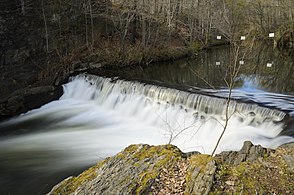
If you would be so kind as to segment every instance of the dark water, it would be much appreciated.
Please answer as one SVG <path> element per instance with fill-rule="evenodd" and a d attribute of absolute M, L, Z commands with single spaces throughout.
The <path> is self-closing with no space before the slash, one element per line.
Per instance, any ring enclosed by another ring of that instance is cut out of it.
<path fill-rule="evenodd" d="M 132 137 L 124 132 L 118 132 L 119 139 L 108 138 L 109 134 L 105 129 L 101 130 L 99 139 L 95 139 L 94 129 L 99 126 L 113 129 L 106 124 L 110 117 L 104 116 L 104 111 L 98 114 L 91 111 L 97 106 L 91 102 L 83 107 L 75 101 L 68 101 L 64 103 L 58 101 L 40 111 L 29 113 L 24 121 L 7 127 L 0 126 L 0 133 L 8 129 L 14 131 L 14 135 L 1 134 L 0 141 L 0 164 L 0 194 L 44 194 L 50 190 L 52 186 L 68 176 L 77 174 L 106 156 L 113 155 L 130 142 L 120 139 L 125 136 Z M 283 134 L 293 135 L 294 99 L 294 57 L 282 53 L 269 46 L 261 44 L 254 49 L 251 53 L 245 56 L 244 63 L 241 67 L 239 75 L 236 79 L 232 96 L 241 101 L 250 103 L 254 102 L 266 107 L 277 109 L 288 113 L 290 118 Z M 147 66 L 93 71 L 89 72 L 111 77 L 120 77 L 129 80 L 138 80 L 193 92 L 223 97 L 228 96 L 228 89 L 224 79 L 230 62 L 229 47 L 218 47 L 201 53 L 194 59 L 186 59 L 171 63 L 160 63 Z M 119 149 L 110 147 L 121 142 Z M 132 130 L 127 124 L 123 123 L 125 129 Z M 128 118 L 127 122 L 134 122 L 132 118 Z M 146 137 L 153 136 L 144 131 Z M 86 95 L 89 91 L 81 91 Z M 273 65 L 267 68 L 268 63 Z M 140 135 L 135 140 L 140 140 Z M 112 112 L 106 113 L 111 116 Z M 215 64 L 220 61 L 220 65 Z M 131 106 L 136 108 L 136 104 Z M 106 139 L 109 143 L 104 143 Z M 100 153 L 96 155 L 98 149 Z M 63 124 L 71 124 L 66 126 Z"/>
<path fill-rule="evenodd" d="M 230 50 L 229 46 L 221 46 L 203 52 L 199 54 L 193 59 L 186 59 L 174 62 L 175 63 L 160 63 L 142 67 L 122 68 L 114 71 L 108 70 L 101 73 L 112 76 L 119 76 L 128 79 L 134 79 L 150 81 L 157 81 L 165 84 L 194 87 L 198 88 L 221 89 L 227 88 L 227 85 L 224 80 L 224 77 L 228 69 L 228 64 L 230 64 Z M 245 65 L 241 65 L 239 75 L 235 81 L 235 88 L 237 89 L 260 90 L 268 92 L 287 94 L 294 94 L 294 55 L 283 53 L 266 44 L 262 44 L 257 46 L 253 51 L 247 54 L 243 60 Z M 272 67 L 267 67 L 268 62 L 272 64 Z M 220 65 L 216 65 L 216 62 L 220 62 Z"/>

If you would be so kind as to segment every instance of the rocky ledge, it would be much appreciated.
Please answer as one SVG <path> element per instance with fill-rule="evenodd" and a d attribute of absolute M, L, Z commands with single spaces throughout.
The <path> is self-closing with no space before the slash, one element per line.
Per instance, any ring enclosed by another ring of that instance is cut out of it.
<path fill-rule="evenodd" d="M 76 177 L 69 177 L 54 187 L 49 194 L 125 194 L 233 194 L 294 194 L 294 143 L 285 145 L 280 147 L 276 150 L 265 149 L 260 146 L 255 146 L 250 142 L 244 142 L 243 148 L 238 152 L 224 152 L 214 157 L 195 152 L 186 154 L 182 152 L 176 147 L 172 145 L 155 146 L 143 145 L 131 145 L 115 156 L 108 158 L 87 170 Z"/>

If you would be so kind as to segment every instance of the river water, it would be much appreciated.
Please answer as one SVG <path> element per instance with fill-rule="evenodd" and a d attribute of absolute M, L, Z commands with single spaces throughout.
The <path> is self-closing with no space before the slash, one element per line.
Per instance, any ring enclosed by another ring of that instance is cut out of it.
<path fill-rule="evenodd" d="M 229 62 L 229 47 L 219 47 L 199 54 L 195 59 L 187 59 L 171 63 L 163 63 L 142 67 L 136 67 L 116 69 L 98 70 L 72 77 L 64 87 L 64 94 L 60 99 L 0 124 L 0 194 L 43 194 L 49 191 L 52 186 L 68 176 L 76 174 L 104 158 L 115 154 L 130 144 L 143 143 L 156 145 L 170 143 L 177 145 L 184 152 L 195 151 L 210 154 L 214 148 L 225 123 L 226 98 L 229 92 L 223 79 Z M 294 115 L 294 68 L 293 59 L 287 55 L 283 55 L 270 47 L 262 46 L 252 53 L 250 58 L 243 58 L 239 76 L 236 78 L 228 113 L 230 118 L 227 130 L 218 148 L 217 153 L 228 150 L 239 150 L 245 140 L 249 140 L 256 144 L 260 144 L 265 147 L 275 148 L 282 144 L 294 141 L 293 119 Z"/>

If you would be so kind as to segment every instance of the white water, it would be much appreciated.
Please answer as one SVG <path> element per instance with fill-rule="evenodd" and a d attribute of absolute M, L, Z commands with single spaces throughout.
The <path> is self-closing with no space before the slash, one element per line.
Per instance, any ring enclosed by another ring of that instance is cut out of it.
<path fill-rule="evenodd" d="M 210 154 L 214 148 L 223 128 L 225 122 L 224 111 L 226 100 L 204 96 L 167 88 L 127 81 L 119 81 L 112 82 L 111 79 L 88 75 L 80 75 L 64 86 L 64 93 L 60 100 L 52 102 L 36 110 L 31 111 L 1 125 L 0 128 L 25 129 L 29 131 L 24 134 L 12 135 L 0 138 L 0 153 L 11 154 L 25 152 L 36 152 L 57 153 L 64 158 L 59 159 L 58 166 L 50 167 L 57 170 L 71 165 L 86 164 L 97 161 L 97 159 L 112 155 L 120 151 L 128 145 L 142 143 L 153 145 L 171 143 L 178 146 L 183 152 L 194 151 Z M 228 150 L 240 150 L 244 141 L 249 140 L 256 144 L 260 144 L 265 147 L 275 148 L 282 144 L 294 141 L 293 137 L 285 136 L 278 136 L 284 127 L 282 120 L 286 113 L 249 104 L 239 103 L 232 101 L 230 109 L 231 117 L 226 131 L 216 153 Z"/>

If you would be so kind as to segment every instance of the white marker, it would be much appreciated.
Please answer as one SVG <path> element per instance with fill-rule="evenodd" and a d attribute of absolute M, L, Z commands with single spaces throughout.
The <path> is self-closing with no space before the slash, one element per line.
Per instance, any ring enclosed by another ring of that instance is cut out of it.
<path fill-rule="evenodd" d="M 220 62 L 216 62 L 216 65 L 220 65 L 221 63 Z"/>
<path fill-rule="evenodd" d="M 269 37 L 271 38 L 275 37 L 275 33 L 269 33 Z"/>
<path fill-rule="evenodd" d="M 272 63 L 267 63 L 267 67 L 270 67 L 268 68 L 272 67 Z"/>
<path fill-rule="evenodd" d="M 217 36 L 217 40 L 221 40 L 222 38 L 222 36 Z"/>
<path fill-rule="evenodd" d="M 247 38 L 245 36 L 241 36 L 241 40 L 245 40 Z"/>
<path fill-rule="evenodd" d="M 241 65 L 244 65 L 245 62 L 243 61 L 239 61 L 240 66 Z"/>

